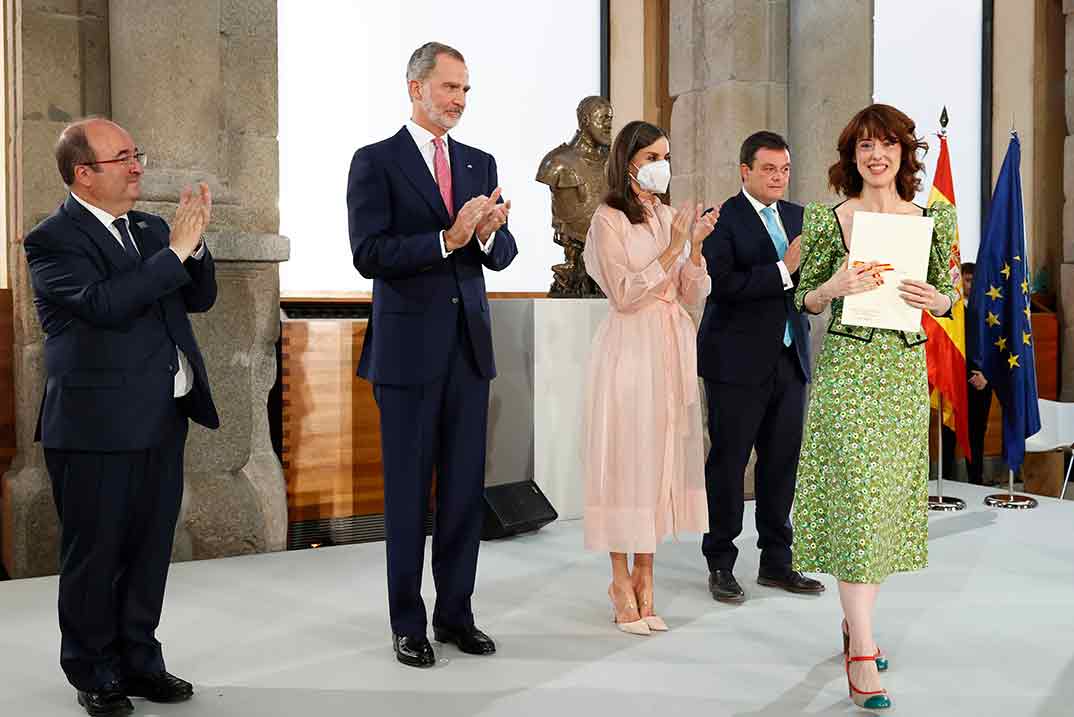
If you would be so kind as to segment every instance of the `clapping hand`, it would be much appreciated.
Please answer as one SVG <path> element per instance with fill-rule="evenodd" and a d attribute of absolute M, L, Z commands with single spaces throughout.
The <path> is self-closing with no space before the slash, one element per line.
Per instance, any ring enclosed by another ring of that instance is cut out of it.
<path fill-rule="evenodd" d="M 169 245 L 181 261 L 185 261 L 198 250 L 204 232 L 210 221 L 212 201 L 211 193 L 207 184 L 200 182 L 196 193 L 189 185 L 181 191 L 180 200 L 172 224 Z"/>
<path fill-rule="evenodd" d="M 720 215 L 720 208 L 714 208 L 710 211 L 706 212 L 702 209 L 703 204 L 698 204 L 695 210 L 695 217 L 691 240 L 692 247 L 700 251 L 700 246 L 711 233 Z"/>
<path fill-rule="evenodd" d="M 801 258 L 801 234 L 790 243 L 783 257 L 782 261 L 790 274 L 794 274 L 799 269 Z"/>
<path fill-rule="evenodd" d="M 453 251 L 463 248 L 473 237 L 479 225 L 489 212 L 490 207 L 495 205 L 502 191 L 498 186 L 491 196 L 478 195 L 467 201 L 459 210 L 455 216 L 455 220 L 451 228 L 445 232 L 444 242 L 448 251 Z"/>
<path fill-rule="evenodd" d="M 479 223 L 476 229 L 476 235 L 482 244 L 487 244 L 492 234 L 504 225 L 507 221 L 511 205 L 510 199 L 503 203 L 496 203 L 494 200 L 489 207 L 485 216 Z"/>

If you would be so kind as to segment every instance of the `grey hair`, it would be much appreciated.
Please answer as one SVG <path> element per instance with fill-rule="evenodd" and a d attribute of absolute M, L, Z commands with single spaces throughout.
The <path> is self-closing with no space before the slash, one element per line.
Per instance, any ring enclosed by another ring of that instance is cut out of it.
<path fill-rule="evenodd" d="M 406 77 L 408 82 L 413 81 L 424 82 L 432 72 L 436 65 L 437 59 L 440 54 L 445 54 L 465 64 L 465 59 L 459 51 L 447 45 L 437 42 L 427 42 L 413 52 L 407 64 Z"/>

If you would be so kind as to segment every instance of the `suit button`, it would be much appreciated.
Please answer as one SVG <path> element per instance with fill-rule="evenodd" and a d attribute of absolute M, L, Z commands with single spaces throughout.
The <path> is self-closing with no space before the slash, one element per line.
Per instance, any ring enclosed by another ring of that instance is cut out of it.
<path fill-rule="evenodd" d="M 453 304 L 458 304 L 459 302 L 459 298 L 457 297 L 452 297 L 451 302 Z"/>

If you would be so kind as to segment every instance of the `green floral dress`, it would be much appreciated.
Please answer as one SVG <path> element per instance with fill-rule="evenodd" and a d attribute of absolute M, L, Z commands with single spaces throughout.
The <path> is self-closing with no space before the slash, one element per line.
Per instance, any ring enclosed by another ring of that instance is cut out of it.
<path fill-rule="evenodd" d="M 911 333 L 843 325 L 841 298 L 831 302 L 831 323 L 816 365 L 798 472 L 794 509 L 793 565 L 796 570 L 830 574 L 845 582 L 879 584 L 891 573 L 923 569 L 927 564 L 927 498 L 929 405 L 923 331 Z M 800 309 L 807 293 L 819 287 L 837 271 L 847 254 L 835 209 L 814 202 L 805 209 L 800 280 L 794 300 Z M 943 205 L 926 210 L 935 222 L 927 279 L 941 293 L 952 295 L 949 271 L 949 251 L 954 237 L 956 218 L 954 207 Z"/>

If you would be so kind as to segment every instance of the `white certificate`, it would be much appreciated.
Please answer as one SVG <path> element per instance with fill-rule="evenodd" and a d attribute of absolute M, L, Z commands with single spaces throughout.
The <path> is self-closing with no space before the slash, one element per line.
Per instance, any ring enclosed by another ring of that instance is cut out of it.
<path fill-rule="evenodd" d="M 899 284 L 905 279 L 926 281 L 934 221 L 931 217 L 867 212 L 858 211 L 854 214 L 849 259 L 852 267 L 858 262 L 878 262 L 885 265 L 879 273 L 884 283 L 876 289 L 858 294 L 848 295 L 844 301 L 842 320 L 843 324 L 911 332 L 921 330 L 922 311 L 911 307 L 900 297 Z"/>

